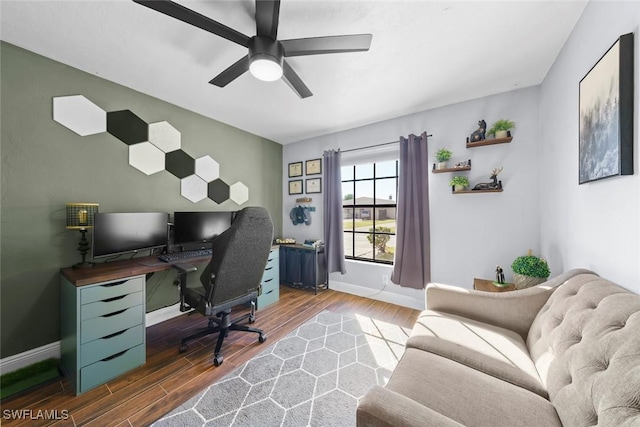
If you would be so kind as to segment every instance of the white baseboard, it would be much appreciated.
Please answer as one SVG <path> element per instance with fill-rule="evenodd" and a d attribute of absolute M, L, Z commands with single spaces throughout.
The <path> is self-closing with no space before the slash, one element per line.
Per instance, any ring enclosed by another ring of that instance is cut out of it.
<path fill-rule="evenodd" d="M 60 359 L 61 355 L 60 342 L 58 341 L 31 350 L 4 358 L 0 360 L 0 375 L 12 372 L 50 358 Z M 146 314 L 146 327 L 154 325 L 178 316 L 182 314 L 179 309 L 179 304 L 178 304 L 154 311 Z"/>
<path fill-rule="evenodd" d="M 60 359 L 60 342 L 58 341 L 31 350 L 4 358 L 0 360 L 0 376 L 34 364 L 47 359 L 53 358 Z"/>
<path fill-rule="evenodd" d="M 379 291 L 370 288 L 349 283 L 331 280 L 329 284 L 330 289 L 355 295 L 373 299 L 398 305 L 422 311 L 425 309 L 425 302 L 424 297 L 418 298 L 383 290 Z"/>

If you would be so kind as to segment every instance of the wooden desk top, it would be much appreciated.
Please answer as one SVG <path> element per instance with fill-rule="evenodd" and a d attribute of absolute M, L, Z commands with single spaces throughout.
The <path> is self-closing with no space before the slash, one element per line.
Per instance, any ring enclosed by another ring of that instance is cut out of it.
<path fill-rule="evenodd" d="M 137 258 L 96 264 L 91 268 L 78 269 L 68 268 L 61 269 L 61 274 L 71 283 L 77 287 L 100 282 L 113 280 L 155 272 L 170 270 L 174 264 L 158 260 L 158 255 L 141 258 Z M 178 260 L 179 263 L 192 264 L 204 262 L 210 260 L 210 256 Z"/>

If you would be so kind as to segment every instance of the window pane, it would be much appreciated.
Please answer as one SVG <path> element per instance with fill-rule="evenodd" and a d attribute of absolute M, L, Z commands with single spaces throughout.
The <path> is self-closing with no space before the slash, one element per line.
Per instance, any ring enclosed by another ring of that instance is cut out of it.
<path fill-rule="evenodd" d="M 388 233 L 396 233 L 396 218 L 395 220 L 396 212 L 396 207 L 381 207 L 375 209 L 376 228 L 380 227 L 384 227 L 385 229 L 381 231 Z"/>
<path fill-rule="evenodd" d="M 354 176 L 354 169 L 353 165 L 348 165 L 350 166 L 345 166 L 341 167 L 341 179 L 342 181 L 349 180 L 353 180 Z"/>
<path fill-rule="evenodd" d="M 396 178 L 388 178 L 384 179 L 376 179 L 375 181 L 376 189 L 375 187 L 376 197 L 376 204 L 387 203 L 396 203 Z"/>
<path fill-rule="evenodd" d="M 374 163 L 369 163 L 371 164 L 367 164 L 357 165 L 355 167 L 355 178 L 358 179 L 373 178 Z"/>
<path fill-rule="evenodd" d="M 345 257 L 353 257 L 353 233 L 349 232 L 345 232 L 344 235 L 344 251 Z"/>
<path fill-rule="evenodd" d="M 354 214 L 354 209 L 352 208 L 343 208 L 343 225 L 344 231 L 353 231 L 354 227 L 354 222 L 353 218 Z"/>
<path fill-rule="evenodd" d="M 389 261 L 393 262 L 394 258 L 396 240 L 396 236 L 377 234 L 376 239 L 375 249 L 376 253 L 375 256 L 376 260 L 380 260 Z"/>
<path fill-rule="evenodd" d="M 343 202 L 343 206 L 344 204 L 351 205 L 353 204 L 354 192 L 354 182 L 352 181 L 350 182 L 344 182 L 341 184 L 342 188 L 342 197 L 343 201 L 345 200 L 349 200 L 348 204 Z"/>
<path fill-rule="evenodd" d="M 396 159 L 391 161 L 381 162 L 375 164 L 376 178 L 393 177 L 397 176 L 396 173 Z"/>
<path fill-rule="evenodd" d="M 373 204 L 373 180 L 369 180 L 365 181 L 355 181 L 355 204 Z"/>
<path fill-rule="evenodd" d="M 373 246 L 372 241 L 371 243 L 367 237 L 369 235 L 365 233 L 356 233 L 355 236 L 354 252 L 354 256 L 358 257 L 363 258 L 373 259 Z"/>

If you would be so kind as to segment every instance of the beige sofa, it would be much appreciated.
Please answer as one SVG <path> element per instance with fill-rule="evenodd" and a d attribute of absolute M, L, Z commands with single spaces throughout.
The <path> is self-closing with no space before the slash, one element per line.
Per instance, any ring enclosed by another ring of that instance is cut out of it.
<path fill-rule="evenodd" d="M 407 342 L 405 352 L 385 387 L 375 386 L 360 401 L 357 412 L 357 426 L 366 426 L 586 426 L 640 427 L 640 297 L 587 270 L 573 270 L 533 288 L 504 293 L 472 291 L 450 286 L 430 284 L 426 289 L 427 309 L 419 317 Z"/>

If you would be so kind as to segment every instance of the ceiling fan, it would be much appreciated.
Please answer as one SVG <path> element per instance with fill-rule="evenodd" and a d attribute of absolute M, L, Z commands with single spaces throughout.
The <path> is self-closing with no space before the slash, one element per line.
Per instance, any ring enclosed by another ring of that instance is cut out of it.
<path fill-rule="evenodd" d="M 170 0 L 132 0 L 137 3 L 214 34 L 248 48 L 249 53 L 208 82 L 219 87 L 224 87 L 248 70 L 258 79 L 266 81 L 275 81 L 282 77 L 301 98 L 310 97 L 312 93 L 297 74 L 286 61 L 285 57 L 363 51 L 369 50 L 372 38 L 371 34 L 344 35 L 281 40 L 276 39 L 279 21 L 280 0 L 256 0 L 256 35 L 250 37 Z"/>

